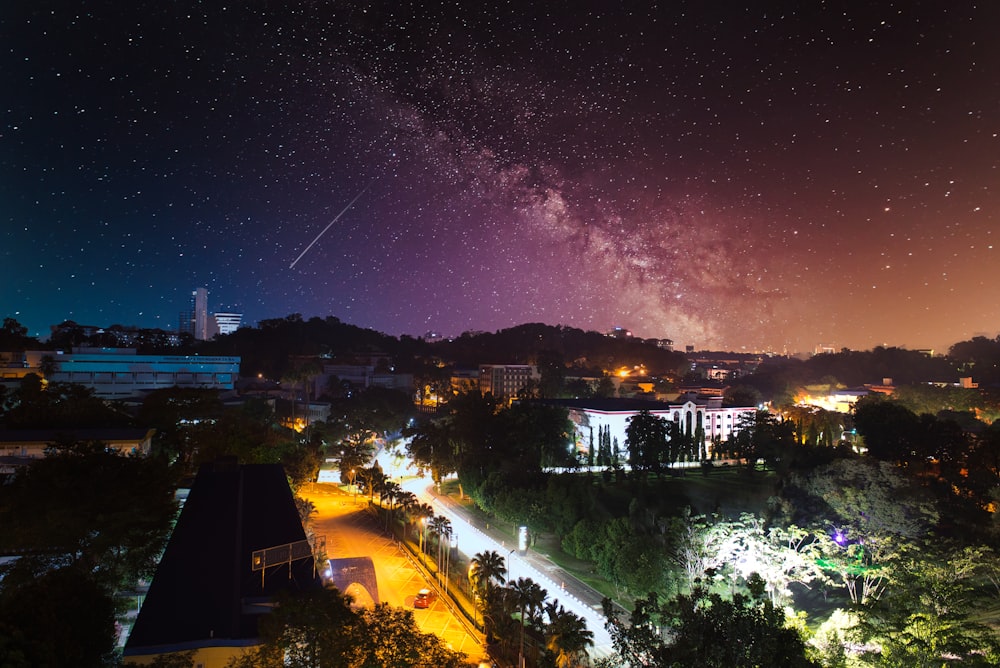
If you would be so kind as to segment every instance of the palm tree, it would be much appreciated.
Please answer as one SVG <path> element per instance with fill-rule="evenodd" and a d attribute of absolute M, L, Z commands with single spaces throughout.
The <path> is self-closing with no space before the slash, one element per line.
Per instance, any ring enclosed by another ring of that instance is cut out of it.
<path fill-rule="evenodd" d="M 402 514 L 403 532 L 403 538 L 406 539 L 406 529 L 407 525 L 413 523 L 415 519 L 415 509 L 420 505 L 415 494 L 406 490 L 401 490 L 397 496 L 398 507 Z"/>
<path fill-rule="evenodd" d="M 399 499 L 403 491 L 399 483 L 387 479 L 382 486 L 380 494 L 382 504 L 384 508 L 387 500 L 389 505 L 386 515 L 386 529 L 389 529 L 391 520 L 395 505 L 395 501 Z"/>
<path fill-rule="evenodd" d="M 524 631 L 526 618 L 530 617 L 534 622 L 542 608 L 544 602 L 548 592 L 530 578 L 519 578 L 515 581 L 510 583 L 508 587 L 513 593 L 519 609 L 521 626 L 519 658 L 519 668 L 523 668 L 524 662 Z"/>
<path fill-rule="evenodd" d="M 454 532 L 450 520 L 442 517 L 443 521 L 440 526 L 438 543 L 439 547 L 439 553 L 443 548 L 444 556 L 444 585 L 445 591 L 447 594 L 450 571 L 451 547 L 451 538 Z"/>
<path fill-rule="evenodd" d="M 567 610 L 556 601 L 545 604 L 545 611 L 549 619 L 549 623 L 544 629 L 546 640 L 546 649 L 553 654 L 556 668 L 577 668 L 584 665 L 587 654 L 587 647 L 593 646 L 593 632 L 587 629 L 586 622 L 583 618 Z"/>
<path fill-rule="evenodd" d="M 497 552 L 492 550 L 475 554 L 470 561 L 470 577 L 478 593 L 484 598 L 488 598 L 488 594 L 492 591 L 495 583 L 501 585 L 505 584 L 507 572 L 506 562 L 503 556 Z"/>
<path fill-rule="evenodd" d="M 443 551 L 443 536 L 451 534 L 451 525 L 450 520 L 446 517 L 439 515 L 431 518 L 429 524 L 431 531 L 437 538 L 437 558 L 436 560 L 439 571 L 441 566 Z"/>
<path fill-rule="evenodd" d="M 384 487 L 388 478 L 376 464 L 368 469 L 363 469 L 363 479 L 368 487 L 368 491 L 370 496 L 370 503 L 374 503 L 374 495 L 376 491 L 381 491 Z"/>

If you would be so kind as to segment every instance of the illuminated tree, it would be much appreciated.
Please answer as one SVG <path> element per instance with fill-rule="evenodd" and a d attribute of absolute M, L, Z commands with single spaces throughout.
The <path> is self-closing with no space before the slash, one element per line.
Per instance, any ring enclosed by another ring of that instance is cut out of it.
<path fill-rule="evenodd" d="M 383 668 L 420 668 L 427 666 L 458 668 L 464 665 L 464 655 L 448 649 L 438 637 L 420 632 L 410 611 L 378 603 L 373 609 L 352 610 L 350 598 L 335 589 L 281 594 L 273 611 L 261 619 L 260 626 L 262 645 L 228 664 L 229 668 L 367 668 L 374 665 Z"/>
<path fill-rule="evenodd" d="M 821 553 L 822 540 L 808 531 L 795 526 L 767 526 L 763 520 L 752 514 L 745 513 L 735 520 L 704 516 L 684 517 L 674 522 L 673 530 L 676 537 L 674 560 L 682 567 L 690 586 L 694 586 L 707 571 L 719 577 L 745 581 L 755 574 L 761 579 L 772 603 L 778 605 L 787 601 L 791 595 L 790 586 L 793 582 L 807 587 L 827 579 L 816 561 Z"/>
<path fill-rule="evenodd" d="M 891 579 L 893 572 L 892 562 L 907 545 L 924 536 L 937 523 L 938 515 L 933 502 L 924 491 L 890 463 L 863 459 L 837 460 L 797 482 L 819 505 L 820 513 L 824 510 L 829 527 L 824 566 L 839 575 L 854 602 L 864 604 L 878 598 Z"/>
<path fill-rule="evenodd" d="M 505 558 L 495 551 L 486 551 L 474 555 L 470 562 L 470 575 L 474 585 L 481 595 L 486 596 L 496 585 L 504 585 L 507 572 Z"/>
<path fill-rule="evenodd" d="M 655 593 L 637 601 L 628 623 L 619 618 L 608 598 L 604 602 L 604 610 L 616 655 L 599 665 L 639 667 L 670 668 L 677 666 L 696 666 L 710 668 L 736 668 L 764 666 L 779 668 L 810 668 L 818 665 L 808 657 L 806 644 L 796 629 L 789 627 L 783 611 L 773 605 L 764 593 L 764 582 L 752 575 L 746 584 L 750 594 L 736 593 L 730 599 L 710 592 L 703 586 L 696 586 L 690 595 L 679 595 L 670 600 L 661 600 Z"/>
<path fill-rule="evenodd" d="M 587 664 L 587 648 L 593 645 L 593 632 L 587 629 L 586 620 L 572 612 L 566 610 L 557 600 L 545 604 L 544 609 L 549 621 L 544 627 L 545 648 L 552 657 L 555 668 L 576 668 Z"/>
<path fill-rule="evenodd" d="M 977 594 L 978 585 L 975 578 L 982 566 L 979 560 L 983 555 L 970 551 L 956 553 L 951 547 L 939 542 L 925 542 L 916 550 L 909 551 L 901 559 L 896 574 L 899 586 L 893 587 L 881 599 L 862 610 L 859 627 L 861 639 L 869 649 L 864 658 L 873 665 L 903 668 L 913 666 L 939 666 L 952 663 L 967 666 L 1000 666 L 1000 641 L 995 631 L 979 621 L 996 605 L 993 600 L 984 601 Z"/>

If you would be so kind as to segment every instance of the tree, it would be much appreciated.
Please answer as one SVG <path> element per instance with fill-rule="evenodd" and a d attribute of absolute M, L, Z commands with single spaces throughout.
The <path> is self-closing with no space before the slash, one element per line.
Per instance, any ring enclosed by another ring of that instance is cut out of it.
<path fill-rule="evenodd" d="M 628 419 L 628 425 L 626 429 L 626 447 L 629 453 L 629 463 L 634 471 L 639 475 L 651 470 L 659 470 L 667 449 L 668 435 L 667 421 L 661 417 L 652 415 L 649 411 L 644 409 Z"/>
<path fill-rule="evenodd" d="M 565 383 L 566 367 L 562 354 L 553 350 L 543 350 L 538 353 L 536 363 L 540 378 L 538 386 L 539 396 L 543 398 L 550 398 L 562 396 Z"/>
<path fill-rule="evenodd" d="M 0 488 L 0 548 L 34 550 L 37 556 L 21 559 L 25 563 L 36 560 L 63 563 L 66 555 L 93 579 L 110 592 L 123 585 L 131 585 L 139 578 L 152 576 L 176 512 L 174 496 L 175 481 L 165 461 L 155 458 L 124 456 L 98 442 L 71 442 L 62 444 L 14 478 L 13 482 Z"/>
<path fill-rule="evenodd" d="M 359 612 L 362 622 L 362 629 L 365 642 L 361 646 L 362 656 L 356 665 L 360 668 L 374 667 L 385 668 L 422 668 L 426 666 L 445 668 L 463 668 L 466 664 L 464 655 L 448 648 L 443 640 L 434 635 L 420 632 L 414 620 L 412 611 L 395 607 L 382 603 L 371 609 L 363 609 Z"/>
<path fill-rule="evenodd" d="M 262 645 L 228 664 L 230 668 L 383 668 L 421 668 L 425 666 L 440 666 L 444 668 L 461 668 L 465 656 L 451 650 L 436 636 L 420 632 L 410 611 L 380 604 L 371 609 L 352 610 L 350 598 L 335 589 L 323 590 L 280 594 L 273 612 L 261 619 L 260 626 Z"/>
<path fill-rule="evenodd" d="M 155 389 L 144 398 L 137 415 L 136 422 L 156 429 L 153 442 L 154 448 L 174 460 L 180 461 L 182 465 L 189 466 L 193 455 L 193 444 L 190 437 L 190 425 L 205 421 L 210 422 L 220 418 L 224 409 L 217 390 L 194 388 L 176 388 Z"/>
<path fill-rule="evenodd" d="M 768 466 L 781 474 L 785 474 L 795 461 L 794 454 L 796 449 L 793 423 L 783 422 L 776 416 L 764 410 L 757 410 L 750 414 L 741 414 L 738 429 L 726 444 L 735 456 L 745 460 L 748 468 L 754 469 L 758 460 L 763 459 Z"/>
<path fill-rule="evenodd" d="M 995 666 L 1000 664 L 1000 643 L 995 632 L 980 621 L 994 605 L 993 600 L 985 600 L 979 592 L 978 574 L 991 565 L 982 559 L 987 555 L 976 549 L 958 550 L 946 541 L 926 541 L 916 550 L 908 551 L 902 558 L 897 574 L 899 586 L 892 588 L 882 599 L 863 609 L 859 626 L 860 638 L 866 648 L 870 648 L 865 657 L 875 665 L 902 668 L 912 666 L 938 666 L 953 662 L 968 666 Z"/>
<path fill-rule="evenodd" d="M 507 585 L 519 612 L 520 628 L 520 642 L 519 657 L 524 658 L 524 643 L 526 622 L 531 621 L 531 625 L 535 626 L 538 620 L 538 616 L 542 609 L 547 593 L 542 587 L 530 578 L 519 578 Z M 523 666 L 523 659 L 519 662 L 519 666 Z"/>
<path fill-rule="evenodd" d="M 57 382 L 42 383 L 40 377 L 34 374 L 28 374 L 22 378 L 18 389 L 6 396 L 4 422 L 8 428 L 37 429 L 69 429 L 89 427 L 115 427 L 132 425 L 132 419 L 120 406 L 108 402 L 96 396 L 94 390 L 77 384 Z"/>
<path fill-rule="evenodd" d="M 408 438 L 406 445 L 407 453 L 418 465 L 430 468 L 432 480 L 438 484 L 446 476 L 458 470 L 460 462 L 458 458 L 460 450 L 457 446 L 454 433 L 448 421 L 438 421 L 430 420 L 403 431 Z"/>
<path fill-rule="evenodd" d="M 504 585 L 507 572 L 505 558 L 497 552 L 492 550 L 475 554 L 470 562 L 470 575 L 474 585 L 481 595 L 487 597 L 489 593 L 494 587 Z"/>
<path fill-rule="evenodd" d="M 826 567 L 840 576 L 854 602 L 866 604 L 880 596 L 893 573 L 892 562 L 908 545 L 925 536 L 938 520 L 938 513 L 932 500 L 927 497 L 926 492 L 890 463 L 863 459 L 838 460 L 816 470 L 809 476 L 796 479 L 796 484 L 812 497 L 816 511 L 824 513 L 830 539 L 824 559 Z"/>
<path fill-rule="evenodd" d="M 628 623 L 619 619 L 609 598 L 604 601 L 605 615 L 617 656 L 612 658 L 608 665 L 655 667 L 696 666 L 711 668 L 748 668 L 767 665 L 779 668 L 809 668 L 818 665 L 808 657 L 806 644 L 796 629 L 787 626 L 784 612 L 772 604 L 765 595 L 763 581 L 752 576 L 747 584 L 750 594 L 737 593 L 728 599 L 697 585 L 690 595 L 681 594 L 668 601 L 663 601 L 654 593 L 637 601 Z"/>
<path fill-rule="evenodd" d="M 587 664 L 587 648 L 593 645 L 593 632 L 587 629 L 586 620 L 572 612 L 566 610 L 557 600 L 545 605 L 545 611 L 548 617 L 548 624 L 544 627 L 545 648 L 550 655 L 556 668 L 576 668 Z"/>
<path fill-rule="evenodd" d="M 488 640 L 492 638 L 497 630 L 498 622 L 502 622 L 502 615 L 490 614 L 497 602 L 499 597 L 497 593 L 499 589 L 506 581 L 507 571 L 505 558 L 494 550 L 476 553 L 470 561 L 470 569 L 469 576 L 475 591 L 475 601 L 483 615 L 484 628 Z"/>
<path fill-rule="evenodd" d="M 0 593 L 0 666 L 95 666 L 110 665 L 115 647 L 115 608 L 111 593 L 92 579 L 86 569 L 70 566 L 37 574 L 26 582 L 4 581 Z"/>
<path fill-rule="evenodd" d="M 3 324 L 0 328 L 0 350 L 20 352 L 38 344 L 36 339 L 28 337 L 28 328 L 24 326 L 15 319 L 6 316 L 3 320 Z"/>
<path fill-rule="evenodd" d="M 864 398 L 856 403 L 854 409 L 854 422 L 858 433 L 862 436 L 869 455 L 877 459 L 900 464 L 911 463 L 922 465 L 930 453 L 921 451 L 923 442 L 919 418 L 911 411 L 899 403 L 875 398 Z"/>

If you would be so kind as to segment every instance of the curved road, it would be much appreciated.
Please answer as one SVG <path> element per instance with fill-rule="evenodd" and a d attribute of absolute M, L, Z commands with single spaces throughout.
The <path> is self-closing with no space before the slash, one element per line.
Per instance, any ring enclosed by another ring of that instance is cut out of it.
<path fill-rule="evenodd" d="M 589 653 L 593 659 L 610 655 L 613 650 L 611 639 L 606 627 L 601 605 L 602 596 L 597 592 L 545 558 L 529 551 L 524 557 L 511 548 L 515 547 L 473 525 L 469 517 L 460 506 L 454 504 L 446 497 L 436 495 L 425 479 L 416 478 L 402 482 L 403 488 L 415 494 L 421 502 L 429 503 L 437 514 L 447 517 L 451 522 L 458 550 L 467 556 L 490 550 L 496 551 L 508 559 L 508 579 L 530 578 L 547 590 L 549 599 L 556 600 L 564 607 L 585 619 L 588 629 L 594 634 L 594 646 Z"/>

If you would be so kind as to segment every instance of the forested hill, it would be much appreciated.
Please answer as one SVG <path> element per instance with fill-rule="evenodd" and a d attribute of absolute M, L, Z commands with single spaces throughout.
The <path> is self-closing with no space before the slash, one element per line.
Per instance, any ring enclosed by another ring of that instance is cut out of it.
<path fill-rule="evenodd" d="M 645 365 L 649 373 L 656 375 L 674 374 L 683 369 L 687 363 L 685 355 L 658 347 L 655 342 L 638 338 L 615 338 L 596 332 L 561 326 L 554 326 L 538 323 L 529 323 L 491 333 L 465 333 L 454 339 L 434 344 L 439 356 L 461 366 L 473 366 L 484 363 L 505 364 L 544 364 L 550 361 L 561 361 L 567 366 L 594 370 L 599 376 L 600 370 L 626 366 Z"/>

